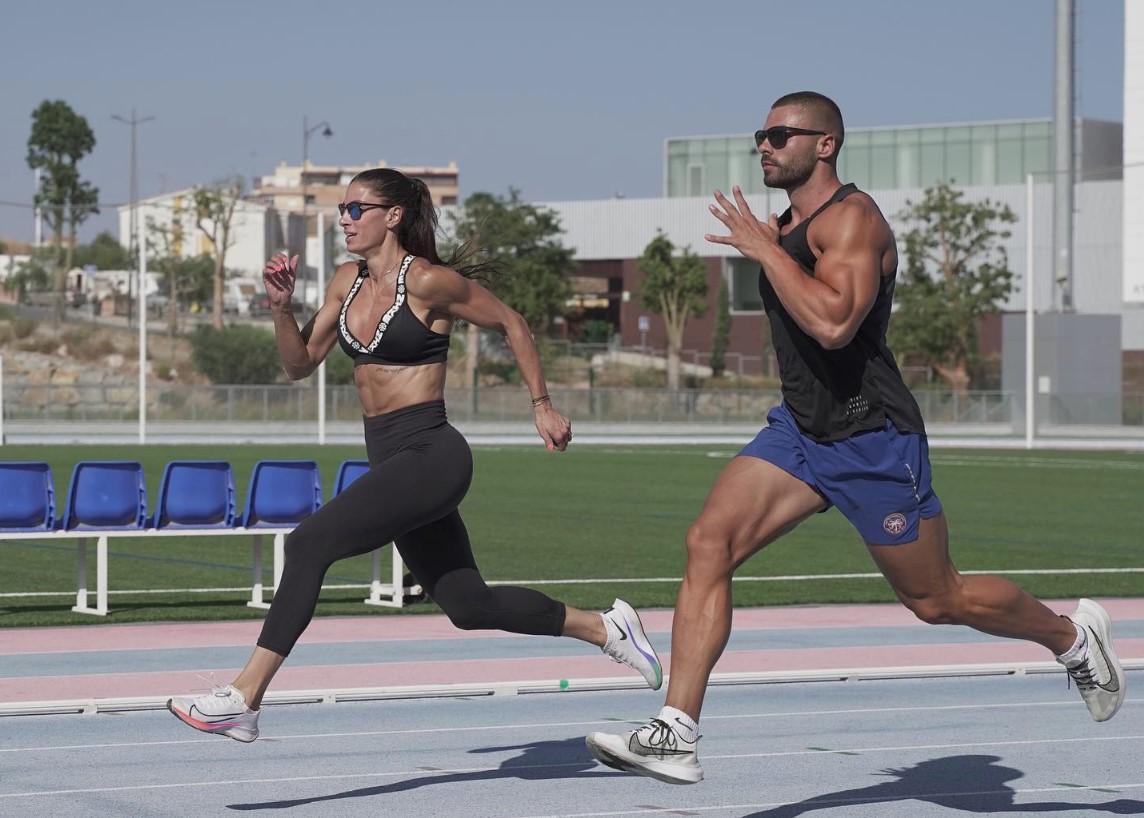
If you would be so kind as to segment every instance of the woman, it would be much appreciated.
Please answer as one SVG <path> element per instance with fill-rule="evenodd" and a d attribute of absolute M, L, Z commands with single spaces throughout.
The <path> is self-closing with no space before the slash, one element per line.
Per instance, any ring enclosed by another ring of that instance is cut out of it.
<path fill-rule="evenodd" d="M 437 217 L 426 184 L 384 167 L 362 172 L 351 181 L 339 209 L 347 250 L 362 259 L 339 266 L 316 315 L 301 331 L 290 308 L 298 257 L 275 256 L 264 268 L 264 282 L 273 314 L 277 344 L 287 374 L 294 380 L 309 376 L 337 343 L 354 359 L 354 378 L 363 410 L 370 471 L 301 524 L 286 538 L 284 570 L 256 647 L 248 663 L 233 682 L 206 695 L 170 699 L 168 709 L 194 728 L 248 742 L 257 738 L 260 703 L 268 685 L 312 617 L 324 575 L 334 561 L 371 551 L 393 540 L 417 580 L 457 627 L 572 637 L 600 646 L 606 655 L 639 671 L 654 690 L 662 681 L 661 666 L 633 608 L 619 599 L 603 615 L 577 610 L 526 587 L 487 587 L 478 570 L 458 508 L 472 477 L 472 455 L 463 436 L 447 423 L 443 399 L 450 328 L 457 318 L 504 334 L 532 396 L 535 427 L 549 450 L 563 451 L 572 437 L 569 420 L 552 407 L 534 343 L 524 319 L 469 276 L 485 271 L 485 265 L 440 261 L 435 244 Z"/>

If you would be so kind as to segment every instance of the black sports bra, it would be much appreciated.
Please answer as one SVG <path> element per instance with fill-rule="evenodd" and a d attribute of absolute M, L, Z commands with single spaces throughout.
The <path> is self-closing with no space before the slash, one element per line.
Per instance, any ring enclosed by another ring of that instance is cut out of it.
<path fill-rule="evenodd" d="M 346 319 L 348 308 L 368 275 L 366 260 L 359 261 L 359 272 L 341 307 L 338 323 L 338 338 L 340 346 L 354 361 L 355 366 L 372 363 L 405 366 L 446 362 L 450 336 L 432 331 L 414 314 L 408 303 L 406 281 L 406 275 L 415 257 L 411 253 L 403 259 L 398 272 L 394 303 L 382 316 L 371 340 L 363 343 L 350 333 Z"/>

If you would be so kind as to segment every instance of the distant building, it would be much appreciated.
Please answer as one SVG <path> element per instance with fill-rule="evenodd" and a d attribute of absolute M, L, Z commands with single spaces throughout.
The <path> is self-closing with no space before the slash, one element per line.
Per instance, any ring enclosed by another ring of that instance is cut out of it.
<path fill-rule="evenodd" d="M 239 199 L 231 224 L 231 238 L 226 255 L 226 267 L 241 274 L 259 276 L 269 255 L 284 250 L 298 252 L 300 245 L 291 241 L 291 233 L 301 235 L 300 219 L 292 226 L 289 217 L 260 202 Z M 146 238 L 151 256 L 169 253 L 180 258 L 191 258 L 212 252 L 211 243 L 198 224 L 194 208 L 194 188 L 189 188 L 140 200 L 136 205 L 138 226 L 141 236 Z M 130 205 L 118 206 L 120 244 L 131 247 L 130 226 Z"/>
<path fill-rule="evenodd" d="M 304 166 L 280 163 L 273 174 L 259 177 L 247 198 L 260 201 L 281 211 L 302 212 L 304 203 L 307 212 L 312 213 L 319 209 L 333 210 L 342 199 L 347 184 L 359 172 L 377 167 L 389 167 L 381 160 L 376 164 L 364 165 L 316 165 L 309 163 Z M 437 206 L 456 204 L 458 200 L 458 187 L 459 169 L 455 162 L 443 167 L 427 166 L 394 166 L 394 169 L 425 182 Z"/>
<path fill-rule="evenodd" d="M 1036 119 L 883 127 L 847 128 L 838 161 L 839 178 L 871 191 L 924 188 L 939 182 L 952 182 L 958 187 L 986 187 L 1023 184 L 1028 173 L 1045 182 L 1052 168 L 1052 121 L 1047 119 Z M 753 134 L 668 138 L 664 145 L 664 195 L 668 197 L 705 196 L 715 189 L 727 191 L 736 184 L 749 194 L 765 191 Z M 1082 118 L 1074 122 L 1078 180 L 1121 179 L 1123 124 Z"/>

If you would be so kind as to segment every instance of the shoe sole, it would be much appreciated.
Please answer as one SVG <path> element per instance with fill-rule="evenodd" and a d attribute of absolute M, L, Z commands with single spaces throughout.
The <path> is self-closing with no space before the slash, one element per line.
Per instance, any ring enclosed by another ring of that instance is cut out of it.
<path fill-rule="evenodd" d="M 653 657 L 656 676 L 654 683 L 650 680 L 645 679 L 652 690 L 658 690 L 662 686 L 663 678 L 662 666 L 657 653 L 647 637 L 644 627 L 637 611 L 628 603 L 622 599 L 616 601 L 622 604 L 626 610 L 622 610 L 622 618 L 626 620 L 629 614 L 634 618 L 638 628 L 639 640 L 635 633 L 631 633 L 631 637 L 637 644 L 637 649 L 646 657 L 643 648 Z M 617 607 L 613 602 L 613 608 Z"/>
<path fill-rule="evenodd" d="M 1098 638 L 1110 668 L 1118 683 L 1119 688 L 1116 705 L 1112 712 L 1098 721 L 1102 722 L 1110 719 L 1118 712 L 1126 697 L 1125 675 L 1113 644 L 1111 619 L 1106 610 L 1097 603 L 1089 599 L 1080 599 L 1078 605 L 1077 614 L 1083 614 L 1086 626 L 1091 629 Z"/>
<path fill-rule="evenodd" d="M 233 727 L 225 730 L 215 730 L 196 720 L 176 708 L 173 703 L 173 699 L 169 699 L 166 706 L 172 714 L 185 724 L 201 732 L 213 735 L 219 735 L 231 738 L 242 743 L 251 743 L 259 737 L 259 733 L 246 730 L 237 731 Z"/>
<path fill-rule="evenodd" d="M 594 758 L 603 764 L 614 769 L 653 778 L 662 782 L 677 785 L 684 785 L 697 783 L 703 779 L 703 773 L 702 768 L 696 767 L 697 778 L 684 778 L 661 769 L 662 762 L 648 761 L 641 763 L 635 763 L 616 755 L 605 748 L 593 743 L 589 737 L 586 741 L 587 747 Z"/>

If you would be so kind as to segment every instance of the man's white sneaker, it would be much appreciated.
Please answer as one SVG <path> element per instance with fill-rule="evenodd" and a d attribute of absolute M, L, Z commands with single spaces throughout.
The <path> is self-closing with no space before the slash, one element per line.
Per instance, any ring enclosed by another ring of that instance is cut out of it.
<path fill-rule="evenodd" d="M 1077 656 L 1068 660 L 1057 657 L 1076 685 L 1094 720 L 1100 722 L 1110 719 L 1120 709 L 1125 697 L 1125 675 L 1113 647 L 1110 617 L 1103 607 L 1090 599 L 1081 599 L 1075 612 L 1070 618 L 1073 623 L 1084 631 L 1086 643 Z"/>
<path fill-rule="evenodd" d="M 637 613 L 629 604 L 620 599 L 616 599 L 611 607 L 602 613 L 607 633 L 607 640 L 602 649 L 604 653 L 615 661 L 625 664 L 639 672 L 654 691 L 661 687 L 663 678 L 661 665 L 654 648 L 647 637 Z"/>
<path fill-rule="evenodd" d="M 589 734 L 586 739 L 587 746 L 592 755 L 605 765 L 621 770 L 633 772 L 672 784 L 686 784 L 697 783 L 703 779 L 703 771 L 697 759 L 697 741 L 689 742 L 683 739 L 669 723 L 659 718 L 653 718 L 649 723 L 634 731 L 620 735 L 597 732 Z"/>
<path fill-rule="evenodd" d="M 242 694 L 231 685 L 216 688 L 209 693 L 195 697 L 175 697 L 168 700 L 167 709 L 182 721 L 200 731 L 224 735 L 245 743 L 253 742 L 259 735 L 258 723 L 259 711 L 249 709 Z"/>

